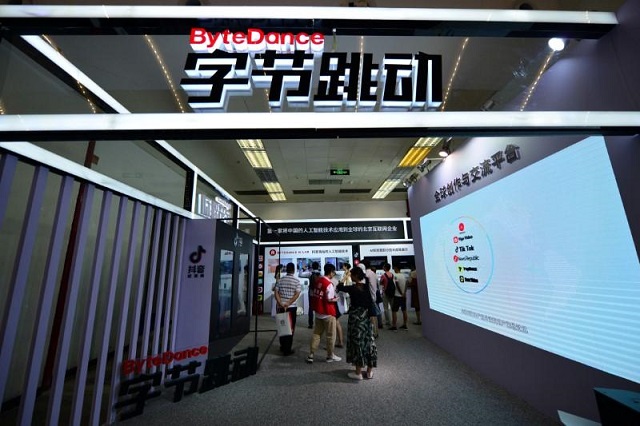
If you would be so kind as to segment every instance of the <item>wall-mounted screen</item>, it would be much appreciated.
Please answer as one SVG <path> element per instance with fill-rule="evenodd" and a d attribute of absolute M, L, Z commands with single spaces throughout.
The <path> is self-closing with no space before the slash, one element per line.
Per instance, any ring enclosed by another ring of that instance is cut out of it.
<path fill-rule="evenodd" d="M 603 137 L 590 137 L 471 194 L 424 216 L 420 219 L 429 302 L 431 309 L 629 380 L 640 383 L 640 264 Z"/>

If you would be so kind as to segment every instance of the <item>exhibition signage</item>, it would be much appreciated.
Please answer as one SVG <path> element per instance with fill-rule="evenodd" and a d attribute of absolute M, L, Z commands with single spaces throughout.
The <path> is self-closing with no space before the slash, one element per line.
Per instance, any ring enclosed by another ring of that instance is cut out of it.
<path fill-rule="evenodd" d="M 419 219 L 425 274 L 430 309 L 633 382 L 640 382 L 637 356 L 640 352 L 639 311 L 640 266 L 628 215 L 619 188 L 608 145 L 603 136 L 594 136 L 578 141 L 556 138 L 547 141 L 540 138 L 520 139 L 518 143 L 527 154 L 521 163 L 501 170 L 505 176 L 448 204 L 433 208 Z M 467 155 L 474 147 L 466 146 L 460 155 Z"/>
<path fill-rule="evenodd" d="M 317 88 L 313 98 L 313 107 L 353 107 L 373 109 L 379 101 L 381 109 L 422 110 L 437 108 L 442 102 L 442 56 L 423 53 L 385 53 L 380 64 L 374 63 L 373 54 L 358 52 L 324 52 L 324 36 L 320 33 L 286 33 L 266 32 L 252 27 L 245 32 L 233 32 L 228 29 L 214 34 L 203 28 L 192 28 L 190 38 L 190 46 L 194 52 L 188 54 L 184 69 L 188 77 L 181 80 L 181 86 L 189 96 L 189 105 L 196 111 L 222 111 L 226 109 L 229 96 L 251 95 L 254 88 L 269 88 L 269 107 L 278 109 L 282 107 L 285 100 L 292 106 L 306 106 L 310 104 L 315 70 L 317 77 Z M 316 71 L 315 58 L 319 58 L 319 67 Z"/>
<path fill-rule="evenodd" d="M 224 219 L 232 217 L 232 204 L 227 200 L 217 195 L 213 198 L 203 193 L 198 193 L 196 201 L 196 213 L 204 217 L 214 219 Z"/>
<path fill-rule="evenodd" d="M 407 240 L 405 233 L 405 222 L 400 220 L 377 220 L 379 221 L 308 222 L 271 223 L 264 227 L 262 234 L 264 242 L 315 241 L 354 241 L 377 240 Z"/>
<path fill-rule="evenodd" d="M 521 158 L 519 146 L 512 144 L 508 144 L 504 150 L 498 151 L 492 155 L 490 159 L 485 159 L 474 166 L 467 172 L 463 173 L 438 189 L 434 193 L 435 202 L 438 203 L 461 192 L 464 187 L 469 187 L 484 178 L 492 174 L 496 170 L 502 170 L 503 163 L 511 164 Z"/>
<path fill-rule="evenodd" d="M 173 402 L 180 402 L 182 398 L 195 393 L 204 393 L 211 390 L 256 374 L 258 362 L 258 347 L 248 347 L 243 350 L 235 351 L 231 354 L 180 363 L 174 362 L 207 354 L 208 350 L 207 346 L 202 346 L 178 352 L 167 351 L 160 355 L 153 356 L 138 360 L 126 360 L 122 367 L 122 374 L 131 376 L 121 382 L 118 393 L 118 399 L 113 408 L 119 411 L 118 418 L 120 422 L 143 414 L 146 401 L 160 396 L 164 389 L 173 389 Z M 143 370 L 145 363 L 149 369 L 150 365 L 159 368 L 155 371 L 147 372 Z"/>
<path fill-rule="evenodd" d="M 361 258 L 373 257 L 382 255 L 389 256 L 414 256 L 414 248 L 413 244 L 392 244 L 383 246 L 379 245 L 360 245 L 360 254 Z"/>

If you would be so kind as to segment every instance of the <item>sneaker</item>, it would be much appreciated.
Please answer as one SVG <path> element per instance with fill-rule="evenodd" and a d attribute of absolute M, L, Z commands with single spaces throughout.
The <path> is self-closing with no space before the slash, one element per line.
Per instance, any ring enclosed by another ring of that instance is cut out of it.
<path fill-rule="evenodd" d="M 331 363 L 329 362 L 340 361 L 342 360 L 342 358 L 334 354 L 333 354 L 329 357 L 327 357 L 326 362 Z"/>
<path fill-rule="evenodd" d="M 399 329 L 407 331 L 405 330 L 408 330 L 408 327 L 405 325 L 401 326 Z"/>
<path fill-rule="evenodd" d="M 289 356 L 294 354 L 295 352 L 296 351 L 292 349 L 286 352 L 283 352 L 283 356 Z"/>
<path fill-rule="evenodd" d="M 363 378 L 361 374 L 358 374 L 354 372 L 349 372 L 348 375 L 349 378 L 356 380 L 362 380 Z"/>
<path fill-rule="evenodd" d="M 397 331 L 398 329 L 397 327 L 393 326 L 388 329 L 392 331 Z"/>
<path fill-rule="evenodd" d="M 422 322 L 415 322 L 412 324 L 417 325 L 422 325 Z"/>
<path fill-rule="evenodd" d="M 312 354 L 310 355 L 306 358 L 306 363 L 311 364 L 314 362 L 314 357 Z"/>

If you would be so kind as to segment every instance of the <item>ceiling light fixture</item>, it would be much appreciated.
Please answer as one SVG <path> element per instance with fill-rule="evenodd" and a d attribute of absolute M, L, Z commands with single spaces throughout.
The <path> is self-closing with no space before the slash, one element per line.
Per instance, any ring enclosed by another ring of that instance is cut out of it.
<path fill-rule="evenodd" d="M 398 165 L 398 167 L 406 167 L 410 168 L 414 167 L 422 162 L 427 155 L 430 150 L 430 148 L 417 147 L 413 146 L 415 147 L 410 148 Z"/>
<path fill-rule="evenodd" d="M 375 199 L 383 199 L 391 192 L 395 189 L 398 184 L 403 181 L 400 179 L 386 179 L 377 191 L 372 198 Z"/>
<path fill-rule="evenodd" d="M 451 154 L 451 150 L 450 146 L 452 139 L 451 137 L 444 142 L 443 143 L 442 147 L 439 152 L 439 156 L 443 158 L 447 157 Z"/>
<path fill-rule="evenodd" d="M 548 45 L 554 52 L 558 52 L 563 50 L 565 46 L 565 42 L 563 39 L 559 38 L 552 38 L 548 41 Z"/>
<path fill-rule="evenodd" d="M 260 139 L 238 139 L 236 141 L 252 168 L 254 168 L 257 175 L 273 201 L 286 201 L 286 197 L 280 184 L 278 181 L 269 158 L 262 142 Z"/>
<path fill-rule="evenodd" d="M 269 195 L 273 201 L 286 201 L 286 197 L 281 186 L 278 182 L 263 182 L 263 185 L 267 191 Z"/>
<path fill-rule="evenodd" d="M 264 150 L 264 147 L 261 140 L 259 139 L 238 139 L 237 142 L 241 149 L 263 150 Z"/>
<path fill-rule="evenodd" d="M 278 182 L 263 182 L 263 184 L 265 188 L 268 192 L 283 192 L 283 190 L 281 186 Z"/>
<path fill-rule="evenodd" d="M 266 151 L 255 150 L 242 150 L 245 156 L 249 162 L 252 168 L 260 168 L 264 169 L 265 168 L 269 169 L 273 167 L 272 166 L 268 157 Z"/>
<path fill-rule="evenodd" d="M 434 147 L 439 142 L 441 138 L 437 137 L 421 137 L 414 145 L 414 147 Z"/>

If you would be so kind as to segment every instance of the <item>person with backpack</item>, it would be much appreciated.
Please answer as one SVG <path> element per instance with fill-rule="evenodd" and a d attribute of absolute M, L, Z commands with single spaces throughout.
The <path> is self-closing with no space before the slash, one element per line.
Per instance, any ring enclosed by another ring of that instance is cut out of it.
<path fill-rule="evenodd" d="M 399 329 L 408 331 L 407 325 L 408 317 L 406 305 L 406 277 L 400 270 L 399 266 L 395 265 L 393 269 L 395 273 L 395 293 L 392 304 L 392 325 L 391 330 L 396 331 L 398 330 L 396 326 L 397 322 L 397 312 L 401 309 L 403 313 L 403 325 Z"/>
<path fill-rule="evenodd" d="M 395 295 L 395 289 L 394 278 L 393 273 L 390 272 L 392 266 L 388 263 L 383 264 L 383 273 L 380 278 L 380 286 L 382 289 L 383 306 L 385 321 L 385 325 L 389 327 L 391 326 L 391 319 L 392 305 Z"/>

